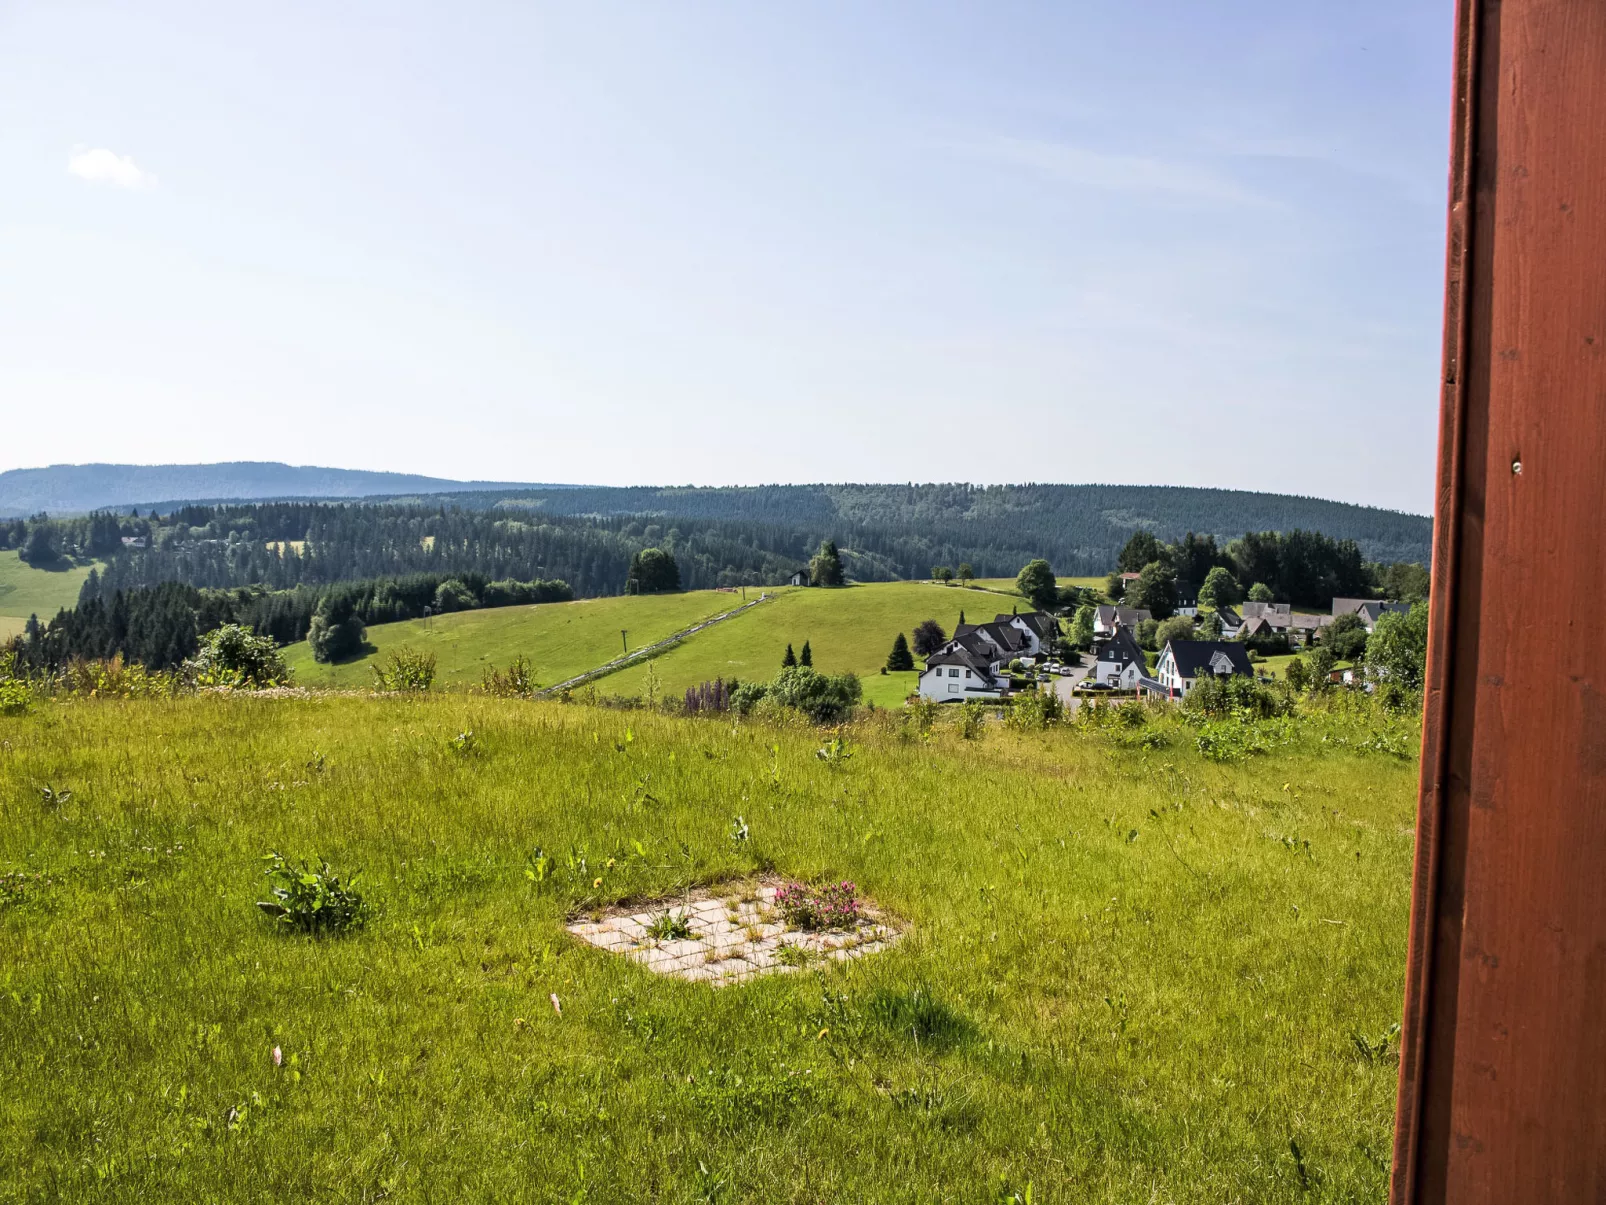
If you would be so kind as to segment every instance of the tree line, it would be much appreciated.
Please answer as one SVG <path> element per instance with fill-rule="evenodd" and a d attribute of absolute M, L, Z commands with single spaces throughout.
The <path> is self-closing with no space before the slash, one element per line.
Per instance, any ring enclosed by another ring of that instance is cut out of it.
<path fill-rule="evenodd" d="M 367 626 L 459 610 L 571 600 L 574 592 L 563 581 L 490 580 L 472 573 L 457 577 L 423 574 L 273 590 L 254 587 L 227 589 L 200 588 L 181 582 L 109 590 L 93 571 L 82 589 L 78 605 L 43 624 L 35 617 L 13 644 L 23 666 L 53 671 L 76 660 L 122 658 L 154 670 L 173 670 L 196 655 L 206 634 L 226 624 L 240 624 L 283 645 L 309 638 L 318 660 L 337 660 L 361 650 Z"/>

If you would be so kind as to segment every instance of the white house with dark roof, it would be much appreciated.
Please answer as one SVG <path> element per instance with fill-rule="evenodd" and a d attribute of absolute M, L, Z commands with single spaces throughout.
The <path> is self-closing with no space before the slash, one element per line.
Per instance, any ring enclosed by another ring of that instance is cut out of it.
<path fill-rule="evenodd" d="M 1168 642 L 1160 655 L 1152 678 L 1145 677 L 1140 684 L 1148 693 L 1174 698 L 1186 697 L 1200 677 L 1255 676 L 1243 645 L 1238 642 L 1173 640 Z"/>
<path fill-rule="evenodd" d="M 1095 609 L 1094 620 L 1094 632 L 1096 636 L 1105 637 L 1113 635 L 1118 627 L 1133 629 L 1141 622 L 1153 618 L 1151 610 L 1109 605 L 1101 605 Z"/>
<path fill-rule="evenodd" d="M 1242 616 L 1230 606 L 1222 606 L 1217 608 L 1215 613 L 1221 624 L 1221 637 L 1225 640 L 1236 640 L 1242 632 L 1245 622 Z"/>
<path fill-rule="evenodd" d="M 1374 631 L 1377 620 L 1385 613 L 1394 612 L 1404 613 L 1410 610 L 1409 604 L 1392 600 L 1378 600 L 1343 598 L 1334 598 L 1332 606 L 1332 614 L 1334 618 L 1346 614 L 1354 613 L 1360 617 L 1369 635 Z"/>
<path fill-rule="evenodd" d="M 1147 675 L 1147 663 L 1144 653 L 1138 646 L 1130 630 L 1123 627 L 1118 629 L 1109 639 L 1095 644 L 1094 655 L 1095 664 L 1093 680 L 1114 689 L 1136 690 L 1140 678 Z"/>
<path fill-rule="evenodd" d="M 958 624 L 951 639 L 928 658 L 920 677 L 919 694 L 940 701 L 961 701 L 967 698 L 997 698 L 1009 693 L 1008 663 L 1015 660 L 1033 660 L 1048 656 L 1052 642 L 1059 636 L 1058 620 L 1040 611 L 1023 614 L 998 615 L 990 624 Z"/>

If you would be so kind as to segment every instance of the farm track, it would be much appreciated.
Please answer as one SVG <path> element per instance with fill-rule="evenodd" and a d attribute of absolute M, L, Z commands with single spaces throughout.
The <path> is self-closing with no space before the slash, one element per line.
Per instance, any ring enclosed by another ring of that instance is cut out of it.
<path fill-rule="evenodd" d="M 733 618 L 777 597 L 776 595 L 764 594 L 759 598 L 680 630 L 661 640 L 638 649 L 537 692 L 534 697 L 548 697 L 577 688 L 664 652 L 705 629 Z"/>

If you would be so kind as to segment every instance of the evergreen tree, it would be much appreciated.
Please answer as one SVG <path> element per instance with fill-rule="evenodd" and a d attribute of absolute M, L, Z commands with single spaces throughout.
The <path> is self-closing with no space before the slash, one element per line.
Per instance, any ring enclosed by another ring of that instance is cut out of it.
<path fill-rule="evenodd" d="M 782 668 L 788 668 L 798 666 L 798 661 L 792 645 L 788 643 L 782 663 Z"/>
<path fill-rule="evenodd" d="M 806 639 L 798 659 L 798 665 L 806 667 L 813 667 L 813 662 L 810 642 Z"/>
<path fill-rule="evenodd" d="M 1139 572 L 1148 564 L 1165 556 L 1166 550 L 1152 532 L 1140 528 L 1133 533 L 1119 553 L 1118 560 L 1118 568 L 1120 572 Z"/>
<path fill-rule="evenodd" d="M 965 612 L 962 609 L 959 614 L 957 623 L 960 627 L 966 624 Z"/>
<path fill-rule="evenodd" d="M 900 632 L 897 636 L 886 661 L 886 669 L 890 672 L 907 671 L 915 668 L 913 659 L 906 636 Z"/>

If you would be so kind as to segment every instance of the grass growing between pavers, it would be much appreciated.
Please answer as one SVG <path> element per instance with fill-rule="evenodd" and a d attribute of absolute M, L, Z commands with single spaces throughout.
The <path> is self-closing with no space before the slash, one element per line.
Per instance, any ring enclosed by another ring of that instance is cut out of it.
<path fill-rule="evenodd" d="M 982 1201 L 1032 1185 L 1036 1202 L 1379 1201 L 1385 1194 L 1396 1067 L 1374 1044 L 1398 1018 L 1407 922 L 1414 762 L 1365 750 L 1368 718 L 1283 725 L 1268 753 L 1231 764 L 1204 760 L 1185 726 L 1024 734 L 989 727 L 977 741 L 890 715 L 846 732 L 851 758 L 818 759 L 819 732 L 456 695 L 417 699 L 307 698 L 45 703 L 0 725 L 0 1198 L 113 1200 Z M 910 925 L 900 944 L 871 958 L 716 989 L 659 976 L 564 933 L 572 916 L 755 872 L 850 880 Z M 281 931 L 256 909 L 269 850 L 358 874 L 372 915 L 359 931 L 316 939 Z"/>

